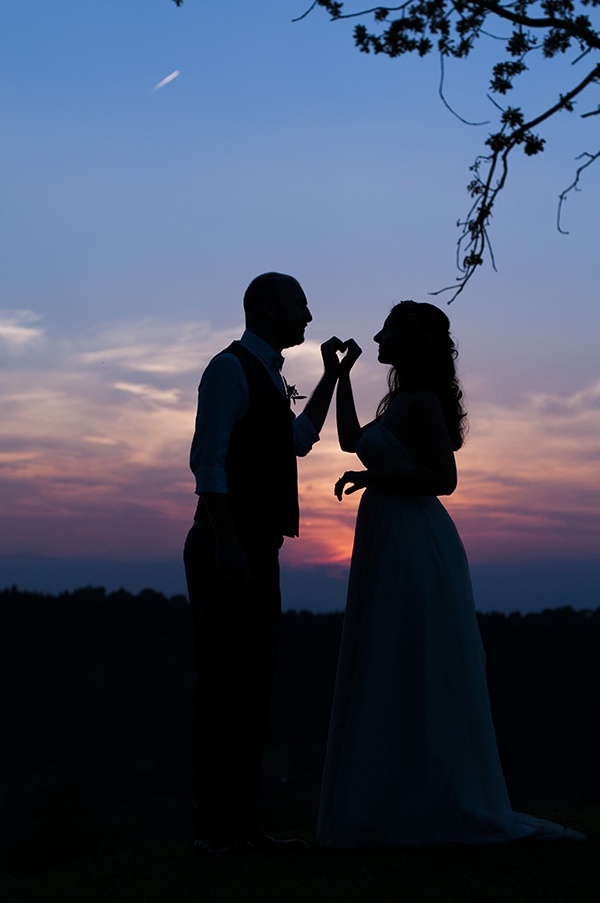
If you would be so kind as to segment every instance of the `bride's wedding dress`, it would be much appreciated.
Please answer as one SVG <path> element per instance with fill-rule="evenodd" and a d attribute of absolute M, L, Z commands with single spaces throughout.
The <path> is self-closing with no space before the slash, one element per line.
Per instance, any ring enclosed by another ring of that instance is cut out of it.
<path fill-rule="evenodd" d="M 450 516 L 436 497 L 401 495 L 372 485 L 365 490 L 359 508 L 349 582 L 348 597 L 332 713 L 317 834 L 321 846 L 351 848 L 370 846 L 431 844 L 449 842 L 481 843 L 509 841 L 533 835 L 544 837 L 568 836 L 561 826 L 512 811 L 500 764 L 485 677 L 485 658 L 475 613 L 468 566 L 462 543 Z M 356 450 L 365 467 L 388 472 L 411 466 L 410 453 L 379 421 L 363 432 Z"/>

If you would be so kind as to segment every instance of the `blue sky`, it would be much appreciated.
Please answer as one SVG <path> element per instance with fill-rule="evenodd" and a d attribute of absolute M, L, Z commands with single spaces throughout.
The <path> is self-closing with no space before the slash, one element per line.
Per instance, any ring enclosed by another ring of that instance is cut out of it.
<path fill-rule="evenodd" d="M 5 502 L 0 517 L 0 556 L 47 556 L 60 560 L 170 561 L 176 558 L 193 508 L 193 483 L 186 467 L 198 378 L 207 359 L 242 329 L 241 294 L 252 276 L 271 268 L 293 273 L 306 289 L 314 316 L 306 345 L 287 354 L 287 378 L 309 391 L 319 374 L 318 344 L 332 334 L 356 337 L 366 350 L 356 372 L 359 410 L 366 421 L 383 391 L 385 372 L 376 362 L 372 338 L 393 302 L 409 296 L 421 301 L 453 279 L 457 221 L 467 210 L 468 168 L 482 148 L 489 127 L 467 128 L 448 112 L 437 96 L 439 69 L 435 58 L 391 60 L 359 54 L 353 46 L 350 23 L 331 23 L 320 10 L 293 24 L 305 7 L 300 0 L 238 0 L 225 4 L 188 0 L 180 10 L 167 0 L 33 0 L 4 6 L 0 18 L 0 99 L 3 123 L 0 306 L 0 481 Z M 448 503 L 474 563 L 600 559 L 598 448 L 600 429 L 598 210 L 600 167 L 586 171 L 581 193 L 570 197 L 563 214 L 567 237 L 555 230 L 557 195 L 573 178 L 576 154 L 597 149 L 597 119 L 565 114 L 542 131 L 549 147 L 538 159 L 517 155 L 491 227 L 498 272 L 487 266 L 448 310 L 458 342 L 471 422 L 470 441 L 459 457 L 460 487 Z M 332 423 L 301 469 L 303 537 L 284 552 L 289 567 L 347 562 L 356 500 L 333 501 L 331 485 L 353 460 L 338 450 Z M 491 117 L 486 76 L 499 51 L 493 40 L 468 62 L 447 67 L 446 95 L 460 114 L 475 121 Z M 525 75 L 524 102 L 530 110 L 576 81 L 569 56 Z M 152 88 L 176 70 L 181 74 L 157 91 Z M 577 112 L 594 108 L 595 96 Z"/>

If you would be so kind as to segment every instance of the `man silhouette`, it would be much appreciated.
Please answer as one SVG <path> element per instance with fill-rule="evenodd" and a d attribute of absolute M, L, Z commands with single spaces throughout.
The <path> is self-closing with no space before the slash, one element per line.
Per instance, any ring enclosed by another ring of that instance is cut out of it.
<path fill-rule="evenodd" d="M 345 346 L 335 337 L 321 346 L 325 372 L 300 416 L 295 417 L 289 405 L 297 393 L 281 378 L 282 349 L 303 343 L 305 328 L 312 319 L 304 292 L 295 278 L 274 272 L 255 277 L 244 294 L 246 329 L 241 338 L 211 360 L 202 377 L 190 461 L 199 498 L 194 523 L 186 539 L 184 557 L 188 590 L 195 626 L 196 685 L 194 695 L 193 742 L 193 793 L 196 803 L 192 813 L 196 847 L 211 855 L 245 850 L 304 846 L 302 841 L 275 840 L 255 825 L 254 814 L 278 641 L 281 606 L 278 553 L 284 536 L 297 537 L 299 520 L 296 455 L 305 455 L 319 438 L 337 380 L 339 364 L 336 352 Z"/>

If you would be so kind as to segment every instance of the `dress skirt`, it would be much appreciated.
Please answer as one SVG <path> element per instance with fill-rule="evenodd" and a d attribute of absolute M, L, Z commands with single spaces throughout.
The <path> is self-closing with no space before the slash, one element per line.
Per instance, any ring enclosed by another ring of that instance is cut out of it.
<path fill-rule="evenodd" d="M 372 486 L 365 490 L 359 507 L 322 790 L 317 836 L 321 846 L 351 848 L 372 846 L 500 842 L 538 834 L 564 832 L 560 826 L 512 811 L 499 759 L 485 676 L 485 657 L 477 621 L 467 559 L 454 523 L 437 497 L 405 496 Z"/>

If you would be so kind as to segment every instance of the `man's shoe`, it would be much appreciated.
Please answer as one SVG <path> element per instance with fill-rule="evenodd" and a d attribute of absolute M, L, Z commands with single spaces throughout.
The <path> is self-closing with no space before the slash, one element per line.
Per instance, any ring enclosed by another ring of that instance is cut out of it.
<path fill-rule="evenodd" d="M 193 845 L 195 850 L 211 855 L 227 855 L 245 853 L 251 852 L 253 848 L 249 842 L 245 841 L 240 842 L 228 834 L 215 834 L 202 839 L 196 838 Z"/>

